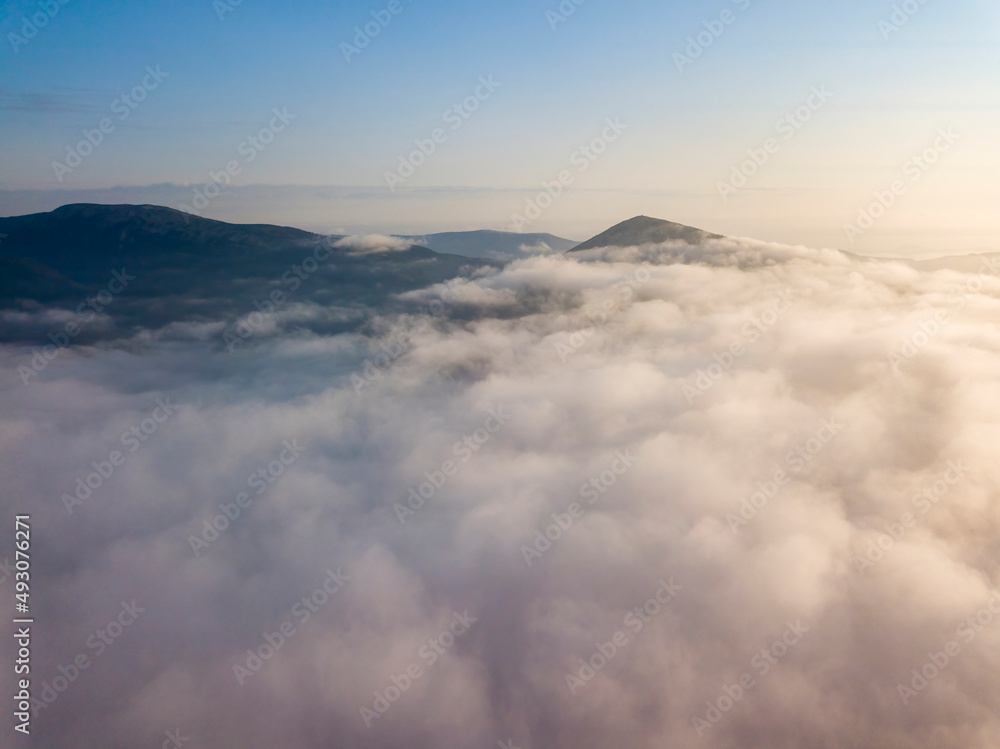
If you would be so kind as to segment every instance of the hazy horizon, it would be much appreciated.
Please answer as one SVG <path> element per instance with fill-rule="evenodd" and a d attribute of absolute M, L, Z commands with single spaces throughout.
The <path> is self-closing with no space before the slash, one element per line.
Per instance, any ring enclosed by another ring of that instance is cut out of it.
<path fill-rule="evenodd" d="M 1000 240 L 994 213 L 1000 191 L 991 175 L 1000 167 L 1000 152 L 993 146 L 999 106 L 992 74 L 1000 30 L 1000 8 L 987 0 L 943 4 L 911 0 L 913 7 L 857 0 L 827 5 L 747 0 L 680 5 L 640 0 L 617 6 L 590 0 L 481 6 L 469 14 L 458 3 L 335 4 L 294 7 L 247 2 L 192 0 L 136 6 L 90 0 L 68 2 L 31 38 L 22 35 L 33 1 L 7 0 L 5 84 L 0 91 L 0 134 L 9 145 L 0 160 L 0 215 L 56 208 L 65 189 L 94 202 L 158 203 L 176 208 L 234 159 L 241 165 L 231 184 L 202 214 L 224 220 L 288 224 L 318 231 L 417 233 L 508 228 L 514 215 L 568 169 L 572 182 L 528 229 L 584 239 L 623 219 L 642 213 L 731 235 L 881 255 L 953 254 L 994 251 Z M 852 243 L 843 228 L 897 179 L 907 188 L 886 216 Z M 111 130 L 92 154 L 69 172 L 53 166 L 105 117 Z M 772 137 L 777 147 L 738 191 L 723 198 L 718 186 Z M 960 138 L 912 183 L 907 169 L 948 128 Z M 432 153 L 400 182 L 388 177 L 421 143 Z M 274 123 L 279 129 L 258 147 L 247 141 Z M 609 135 L 593 160 L 579 151 Z M 104 38 L 115 39 L 114 52 L 94 54 Z M 607 132 L 607 121 L 620 123 L 621 133 Z M 139 102 L 129 95 L 146 83 Z"/>
<path fill-rule="evenodd" d="M 412 231 L 407 223 L 394 228 L 385 224 L 330 226 L 326 224 L 295 223 L 263 220 L 259 214 L 245 215 L 239 211 L 234 211 L 234 216 L 223 212 L 215 216 L 205 213 L 203 217 L 240 225 L 266 224 L 301 229 L 319 234 L 360 236 L 383 235 L 419 237 L 434 234 L 472 232 L 484 230 L 513 233 L 510 226 L 498 227 L 481 226 L 473 224 L 449 225 L 430 225 L 422 231 Z M 977 250 L 945 252 L 943 248 L 937 251 L 914 253 L 860 253 L 856 247 L 853 252 L 864 257 L 891 259 L 930 259 L 972 254 L 991 254 L 994 250 Z M 76 195 L 80 198 L 51 204 L 51 208 L 13 213 L 9 216 L 16 216 L 47 212 L 63 206 L 84 203 L 115 205 L 121 204 L 113 195 L 102 201 L 97 198 L 106 196 L 107 192 L 102 191 L 99 195 Z M 576 242 L 583 242 L 610 227 L 636 216 L 623 216 L 606 225 L 589 220 L 584 226 L 594 226 L 593 235 L 571 237 L 562 235 L 534 226 L 522 233 L 529 234 L 545 233 Z M 778 244 L 819 249 L 846 249 L 843 247 L 826 247 L 793 240 Z M 760 237 L 735 232 L 724 235 L 738 239 L 749 239 L 769 241 Z M 140 202 L 131 205 L 163 205 L 159 203 Z M 708 231 L 716 231 L 714 227 L 697 226 Z M 51 203 L 39 201 L 38 206 L 47 206 Z M 664 220 L 673 220 L 657 216 L 652 216 Z M 4 199 L 0 194 L 0 205 Z"/>

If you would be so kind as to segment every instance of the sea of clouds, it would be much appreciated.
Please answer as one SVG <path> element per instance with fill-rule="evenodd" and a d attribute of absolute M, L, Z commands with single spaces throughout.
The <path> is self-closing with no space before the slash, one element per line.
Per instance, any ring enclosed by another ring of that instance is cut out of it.
<path fill-rule="evenodd" d="M 511 746 L 525 749 L 858 747 L 967 749 L 1000 743 L 1000 461 L 1000 278 L 991 271 L 925 273 L 899 263 L 744 240 L 717 240 L 695 248 L 682 243 L 529 258 L 477 278 L 406 295 L 418 312 L 375 318 L 369 335 L 314 336 L 275 325 L 233 354 L 193 329 L 65 350 L 26 386 L 16 372 L 31 348 L 1 347 L 0 433 L 4 516 L 31 513 L 35 613 L 33 746 L 120 749 L 168 745 L 180 732 L 186 747 L 425 749 Z M 13 579 L 3 577 L 1 611 L 12 615 Z M 13 673 L 2 669 L 0 692 L 14 694 Z"/>

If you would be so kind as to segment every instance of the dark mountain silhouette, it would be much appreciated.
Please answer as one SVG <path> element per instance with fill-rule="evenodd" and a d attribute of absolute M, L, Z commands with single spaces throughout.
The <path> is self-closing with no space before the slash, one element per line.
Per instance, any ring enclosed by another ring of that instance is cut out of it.
<path fill-rule="evenodd" d="M 405 308 L 396 295 L 474 272 L 484 266 L 500 266 L 499 262 L 442 254 L 417 245 L 401 250 L 363 254 L 334 244 L 343 237 L 328 237 L 288 227 L 265 225 L 238 225 L 202 218 L 157 205 L 66 205 L 52 212 L 0 219 L 0 267 L 4 280 L 0 287 L 0 308 L 21 308 L 39 302 L 71 310 L 108 285 L 116 271 L 135 278 L 106 310 L 119 331 L 141 326 L 156 327 L 172 322 L 233 320 L 252 311 L 277 288 L 285 294 L 285 305 L 308 302 L 352 308 Z M 37 332 L 18 332 L 8 327 L 0 336 L 6 339 L 31 339 Z M 355 326 L 356 322 L 330 323 L 324 332 Z M 313 268 L 302 276 L 304 260 Z M 315 263 L 316 251 L 326 260 Z"/>
<path fill-rule="evenodd" d="M 60 298 L 69 293 L 85 294 L 87 290 L 86 286 L 79 284 L 47 267 L 26 259 L 0 257 L 0 299 L 28 299 L 40 302 L 50 302 Z"/>
<path fill-rule="evenodd" d="M 693 245 L 700 244 L 710 239 L 722 239 L 722 235 L 714 234 L 692 227 L 664 220 L 643 216 L 639 216 L 618 224 L 604 232 L 572 248 L 572 252 L 604 247 L 626 247 L 647 244 L 657 244 L 673 240 L 681 240 Z"/>

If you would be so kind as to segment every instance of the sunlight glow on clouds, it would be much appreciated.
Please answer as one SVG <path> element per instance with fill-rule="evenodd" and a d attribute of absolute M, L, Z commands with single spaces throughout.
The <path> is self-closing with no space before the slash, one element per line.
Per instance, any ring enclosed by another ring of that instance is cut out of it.
<path fill-rule="evenodd" d="M 369 335 L 315 336 L 280 321 L 233 357 L 201 340 L 150 340 L 66 351 L 28 388 L 15 375 L 25 349 L 3 346 L 7 409 L 0 420 L 0 445 L 18 466 L 7 487 L 36 518 L 50 580 L 38 678 L 51 681 L 124 601 L 135 597 L 146 613 L 38 719 L 50 747 L 73 747 L 84 732 L 102 745 L 148 745 L 174 725 L 206 746 L 245 746 L 488 747 L 509 736 L 520 747 L 801 746 L 801 735 L 830 746 L 981 746 L 1000 738 L 1000 621 L 994 621 L 1000 516 L 996 505 L 1000 362 L 1000 279 L 990 271 L 923 273 L 898 263 L 856 261 L 841 253 L 739 240 L 715 240 L 697 248 L 678 243 L 524 259 L 496 272 L 411 297 L 416 306 L 439 293 L 438 314 L 406 313 L 373 319 Z M 71 516 L 58 499 L 166 394 L 179 410 Z M 262 494 L 198 559 L 187 541 L 293 439 L 305 450 Z M 339 569 L 349 578 L 326 603 L 296 606 Z M 265 660 L 250 657 L 288 620 L 296 630 Z M 378 372 L 359 389 L 350 380 L 371 362 Z M 260 666 L 241 686 L 233 667 Z M 948 648 L 947 665 L 925 669 Z M 666 604 L 663 586 L 680 586 Z"/>

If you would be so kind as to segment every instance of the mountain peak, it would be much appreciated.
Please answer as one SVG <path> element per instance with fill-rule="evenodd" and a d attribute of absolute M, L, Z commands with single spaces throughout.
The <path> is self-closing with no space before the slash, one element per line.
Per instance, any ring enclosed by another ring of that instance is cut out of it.
<path fill-rule="evenodd" d="M 700 244 L 710 239 L 721 239 L 722 235 L 710 233 L 700 229 L 660 219 L 644 216 L 637 216 L 616 225 L 587 241 L 573 248 L 571 252 L 586 250 L 601 247 L 616 247 L 637 246 L 645 244 L 657 244 L 669 241 L 681 240 L 693 245 Z"/>
<path fill-rule="evenodd" d="M 97 222 L 103 225 L 139 223 L 163 226 L 178 225 L 187 225 L 195 221 L 211 222 L 212 221 L 168 207 L 152 205 L 75 203 L 63 205 L 46 214 L 34 214 L 38 216 L 47 216 L 56 221 L 74 221 Z"/>

